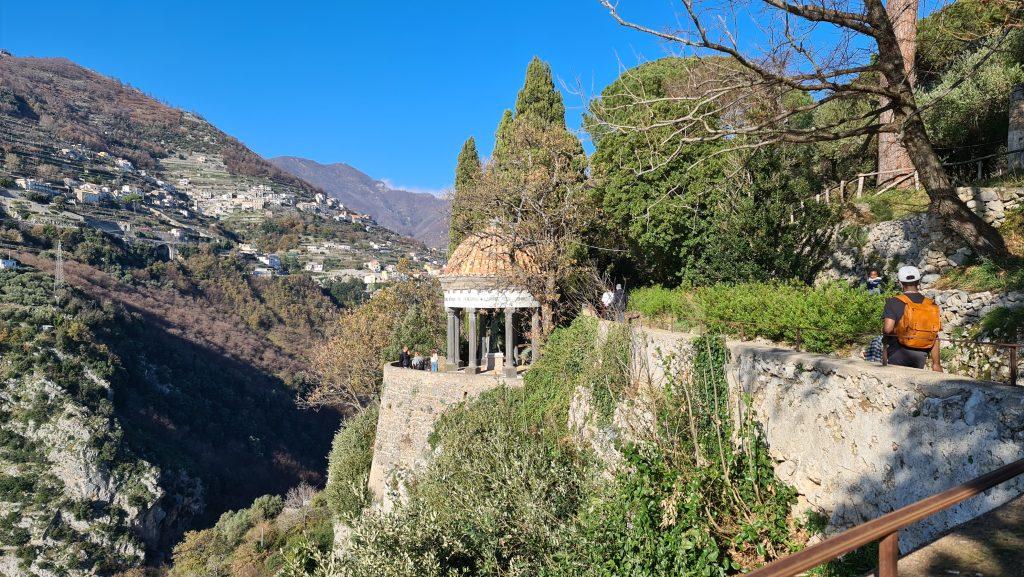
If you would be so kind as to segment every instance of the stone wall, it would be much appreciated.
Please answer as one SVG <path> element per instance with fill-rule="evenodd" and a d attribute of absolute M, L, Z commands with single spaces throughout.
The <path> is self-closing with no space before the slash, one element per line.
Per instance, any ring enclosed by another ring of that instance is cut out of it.
<path fill-rule="evenodd" d="M 822 512 L 829 516 L 830 531 L 840 531 L 974 478 L 1024 456 L 1024 387 L 1010 387 L 951 375 L 802 353 L 765 344 L 730 341 L 731 362 L 726 369 L 735 406 L 745 394 L 752 400 L 745 410 L 751 410 L 764 432 L 779 478 L 799 490 L 801 506 Z M 1024 480 L 1017 479 L 903 531 L 900 546 L 906 552 L 930 541 L 943 531 L 987 511 L 1024 492 Z M 654 367 L 669 365 L 673 371 L 686 371 L 692 349 L 693 335 L 644 328 L 637 332 L 638 362 Z M 664 383 L 664 368 L 645 369 L 655 384 Z"/>
<path fill-rule="evenodd" d="M 988 313 L 994 309 L 1002 307 L 1013 308 L 1024 305 L 1024 292 L 997 293 L 988 291 L 974 293 L 958 290 L 922 290 L 923 294 L 933 299 L 940 306 L 943 325 L 942 336 L 951 336 L 957 328 L 968 328 L 974 326 Z"/>
<path fill-rule="evenodd" d="M 925 287 L 937 280 L 944 270 L 965 264 L 972 253 L 958 238 L 950 237 L 931 216 L 925 213 L 914 213 L 896 220 L 877 223 L 864 227 L 856 234 L 849 234 L 840 239 L 831 259 L 821 275 L 822 278 L 841 278 L 856 281 L 865 278 L 868 267 L 881 267 L 885 269 L 894 269 L 902 265 L 916 265 L 923 271 Z M 958 195 L 987 222 L 999 226 L 1004 222 L 1007 212 L 1024 205 L 1024 188 L 1001 188 L 960 187 Z"/>
<path fill-rule="evenodd" d="M 521 378 L 508 379 L 490 374 L 475 374 L 422 371 L 387 365 L 384 370 L 380 409 L 369 480 L 369 488 L 376 503 L 386 511 L 405 493 L 403 480 L 412 471 L 422 466 L 430 455 L 429 437 L 437 419 L 447 408 L 499 386 L 521 386 Z"/>

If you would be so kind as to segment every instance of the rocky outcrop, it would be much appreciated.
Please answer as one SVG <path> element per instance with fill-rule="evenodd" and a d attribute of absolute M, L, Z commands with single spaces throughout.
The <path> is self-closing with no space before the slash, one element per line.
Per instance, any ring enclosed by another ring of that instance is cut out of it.
<path fill-rule="evenodd" d="M 7 438 L 1 460 L 5 485 L 33 487 L 19 496 L 6 491 L 0 501 L 0 512 L 14 521 L 0 540 L 0 567 L 8 567 L 7 575 L 95 575 L 101 573 L 94 560 L 105 557 L 107 567 L 126 567 L 144 564 L 148 552 L 162 547 L 168 534 L 176 536 L 181 519 L 190 519 L 202 505 L 202 491 L 197 482 L 184 478 L 167 478 L 153 465 L 129 454 L 119 444 L 121 428 L 108 411 L 77 398 L 67 387 L 41 374 L 29 374 L 7 380 L 0 392 L 0 409 L 10 417 L 0 424 L 0 434 Z M 86 369 L 84 373 L 90 384 L 110 394 L 109 384 Z M 79 361 L 72 356 L 61 354 L 61 362 L 73 367 Z"/>

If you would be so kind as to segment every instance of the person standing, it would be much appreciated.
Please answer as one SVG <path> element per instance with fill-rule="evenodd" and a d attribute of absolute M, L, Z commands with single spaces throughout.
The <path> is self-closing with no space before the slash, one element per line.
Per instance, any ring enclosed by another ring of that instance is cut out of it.
<path fill-rule="evenodd" d="M 430 368 L 431 372 L 438 372 L 439 366 L 439 355 L 437 349 L 433 349 L 430 359 Z"/>
<path fill-rule="evenodd" d="M 919 290 L 921 274 L 918 268 L 913 266 L 904 266 L 899 269 L 897 276 L 902 288 L 902 294 L 886 299 L 883 315 L 883 333 L 887 338 L 887 364 L 923 369 L 930 359 L 932 371 L 942 372 L 938 335 L 941 329 L 941 319 L 939 307 L 930 299 L 921 294 Z"/>
<path fill-rule="evenodd" d="M 400 354 L 399 362 L 399 366 L 403 368 L 411 368 L 412 364 L 408 346 L 404 346 Z"/>
<path fill-rule="evenodd" d="M 620 322 L 624 321 L 626 307 L 627 305 L 627 298 L 624 290 L 621 284 L 617 284 L 613 296 L 613 306 L 615 313 L 615 320 Z"/>
<path fill-rule="evenodd" d="M 413 369 L 420 370 L 424 369 L 425 360 L 418 350 L 414 352 L 411 365 Z"/>
<path fill-rule="evenodd" d="M 881 294 L 882 290 L 881 287 L 883 279 L 879 274 L 877 270 L 871 270 L 866 280 L 866 284 L 868 292 L 874 294 Z"/>
<path fill-rule="evenodd" d="M 607 290 L 601 295 L 602 313 L 603 319 L 612 320 L 613 318 L 611 314 L 612 309 L 612 305 L 614 301 L 614 294 L 611 290 Z"/>

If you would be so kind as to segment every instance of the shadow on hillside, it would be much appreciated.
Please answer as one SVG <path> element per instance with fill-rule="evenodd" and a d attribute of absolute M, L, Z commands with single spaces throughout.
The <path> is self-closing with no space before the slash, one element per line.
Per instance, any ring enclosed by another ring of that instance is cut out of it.
<path fill-rule="evenodd" d="M 153 551 L 155 557 L 167 554 L 184 530 L 211 526 L 224 511 L 248 507 L 256 497 L 269 493 L 282 494 L 302 481 L 322 486 L 331 441 L 340 421 L 333 411 L 314 412 L 298 408 L 294 391 L 287 389 L 281 380 L 249 364 L 238 361 L 227 354 L 168 331 L 165 320 L 130 307 L 141 318 L 123 326 L 123 333 L 111 336 L 108 343 L 125 364 L 114 378 L 114 403 L 129 446 L 141 456 L 160 467 L 165 477 L 183 472 L 203 483 L 204 509 L 196 516 L 166 528 Z"/>

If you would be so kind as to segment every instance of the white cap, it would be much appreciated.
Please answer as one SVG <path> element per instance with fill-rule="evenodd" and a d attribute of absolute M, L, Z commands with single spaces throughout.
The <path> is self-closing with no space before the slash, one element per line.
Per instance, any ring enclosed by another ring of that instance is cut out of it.
<path fill-rule="evenodd" d="M 920 281 L 921 277 L 920 270 L 914 266 L 903 266 L 898 269 L 897 277 L 900 283 L 911 283 Z"/>

